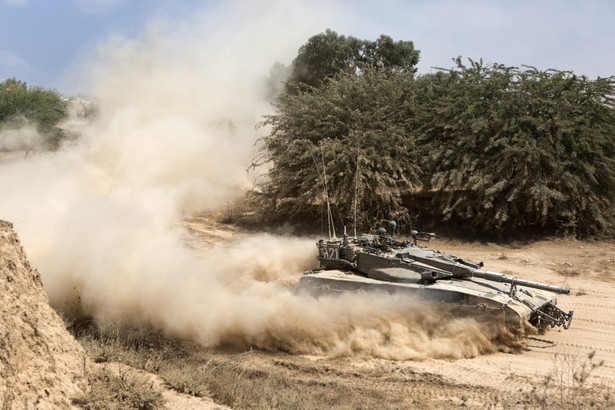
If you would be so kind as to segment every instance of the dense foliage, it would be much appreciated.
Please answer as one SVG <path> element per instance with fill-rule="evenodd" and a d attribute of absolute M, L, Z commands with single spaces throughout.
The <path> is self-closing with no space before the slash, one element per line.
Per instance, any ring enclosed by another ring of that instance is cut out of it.
<path fill-rule="evenodd" d="M 613 201 L 615 197 L 615 112 L 613 108 L 613 79 L 589 80 L 571 73 L 550 70 L 541 72 L 533 68 L 519 69 L 495 64 L 487 66 L 473 60 L 466 68 L 458 58 L 455 69 L 421 77 L 417 82 L 416 127 L 414 131 L 427 162 L 424 167 L 427 171 L 423 191 L 434 193 L 431 211 L 438 211 L 434 216 L 457 222 L 466 229 L 478 231 L 505 231 L 541 229 L 552 231 L 568 231 L 583 235 L 613 229 Z"/>
<path fill-rule="evenodd" d="M 56 125 L 67 116 L 67 104 L 57 92 L 37 87 L 28 87 L 26 83 L 11 78 L 0 83 L 0 130 L 17 129 L 27 125 L 33 125 L 43 138 L 45 148 L 53 149 L 57 148 L 61 140 L 65 137 L 63 131 Z"/>
<path fill-rule="evenodd" d="M 357 74 L 366 68 L 395 69 L 405 73 L 414 73 L 419 59 L 419 51 L 414 49 L 413 41 L 394 41 L 390 36 L 382 35 L 375 41 L 363 40 L 350 36 L 339 35 L 334 31 L 326 30 L 326 32 L 313 36 L 299 49 L 297 57 L 293 61 L 288 81 L 292 91 L 293 86 L 306 90 L 306 85 L 310 87 L 320 87 L 326 79 L 332 77 L 341 72 L 349 74 Z"/>
<path fill-rule="evenodd" d="M 261 188 L 274 204 L 276 211 L 290 219 L 300 219 L 308 215 L 317 216 L 323 203 L 323 181 L 326 173 L 328 193 L 334 206 L 337 224 L 340 217 L 348 224 L 354 213 L 355 188 L 357 189 L 359 224 L 393 217 L 406 221 L 409 216 L 401 200 L 402 194 L 414 188 L 419 182 L 414 156 L 415 146 L 407 139 L 412 115 L 413 89 L 408 83 L 412 78 L 399 72 L 368 69 L 360 76 L 343 73 L 330 80 L 325 87 L 307 89 L 297 94 L 284 93 L 276 106 L 278 113 L 265 118 L 264 125 L 271 125 L 271 134 L 263 138 L 263 155 L 257 162 L 274 164 L 269 174 L 269 179 Z"/>
<path fill-rule="evenodd" d="M 466 67 L 458 57 L 453 68 L 415 77 L 413 68 L 418 60 L 418 51 L 404 55 L 417 57 L 402 64 L 389 65 L 354 57 L 371 55 L 356 46 L 369 43 L 328 31 L 310 39 L 294 61 L 290 84 L 277 100 L 275 114 L 265 118 L 263 124 L 271 126 L 269 135 L 262 138 L 261 155 L 255 163 L 270 165 L 269 179 L 259 186 L 268 214 L 286 220 L 312 220 L 325 202 L 323 182 L 325 169 L 328 195 L 347 226 L 353 216 L 356 196 L 360 226 L 366 227 L 390 218 L 410 221 L 416 213 L 423 225 L 447 224 L 449 228 L 480 233 L 568 232 L 583 236 L 601 233 L 615 233 L 615 107 L 615 77 L 592 80 L 572 73 L 553 70 L 541 71 L 531 67 L 518 68 L 472 61 Z M 332 46 L 337 52 L 326 53 Z M 311 68 L 305 72 L 297 67 Z"/>

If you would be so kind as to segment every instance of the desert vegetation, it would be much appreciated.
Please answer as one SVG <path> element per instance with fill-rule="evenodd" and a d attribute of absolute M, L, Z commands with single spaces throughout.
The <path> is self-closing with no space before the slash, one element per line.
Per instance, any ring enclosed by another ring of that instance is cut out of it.
<path fill-rule="evenodd" d="M 29 86 L 24 82 L 11 78 L 0 82 L 0 135 L 5 134 L 0 140 L 0 150 L 28 150 L 32 148 L 57 149 L 62 141 L 66 136 L 58 124 L 68 116 L 68 103 L 55 91 L 36 86 Z M 20 130 L 29 127 L 35 129 L 36 136 L 22 134 L 8 142 L 7 132 Z"/>
<path fill-rule="evenodd" d="M 615 144 L 614 77 L 592 79 L 569 72 L 503 65 L 456 58 L 452 68 L 416 76 L 413 68 L 419 53 L 407 42 L 380 41 L 395 58 L 363 58 L 365 53 L 357 52 L 340 60 L 357 41 L 328 32 L 312 37 L 300 50 L 291 67 L 289 81 L 275 103 L 276 112 L 266 117 L 261 125 L 270 126 L 269 134 L 263 137 L 260 155 L 255 162 L 270 165 L 269 175 L 256 189 L 270 217 L 296 221 L 317 220 L 323 203 L 325 176 L 329 199 L 339 210 L 338 224 L 347 223 L 356 208 L 360 217 L 358 223 L 365 228 L 388 218 L 430 226 L 445 226 L 454 230 L 482 234 L 497 231 L 500 236 L 520 232 L 565 233 L 583 236 L 613 233 L 615 218 L 612 205 L 615 198 Z M 299 75 L 314 65 L 315 56 L 320 57 L 313 75 L 319 74 L 318 80 Z"/>
<path fill-rule="evenodd" d="M 235 408 L 357 408 L 362 406 L 377 407 L 384 396 L 375 389 L 366 386 L 360 389 L 363 394 L 356 395 L 352 388 L 341 383 L 312 380 L 299 380 L 285 372 L 264 368 L 258 357 L 268 356 L 266 352 L 249 350 L 243 351 L 229 347 L 220 349 L 205 349 L 198 344 L 184 340 L 166 337 L 155 330 L 120 326 L 100 327 L 92 322 L 71 325 L 70 329 L 89 355 L 98 363 L 116 362 L 159 375 L 168 387 L 178 392 L 197 397 L 212 397 L 216 403 Z M 128 408 L 155 408 L 162 404 L 158 394 L 125 375 L 115 376 L 104 373 L 96 374 L 96 381 L 91 392 L 74 400 L 74 404 L 99 408 L 121 402 Z"/>

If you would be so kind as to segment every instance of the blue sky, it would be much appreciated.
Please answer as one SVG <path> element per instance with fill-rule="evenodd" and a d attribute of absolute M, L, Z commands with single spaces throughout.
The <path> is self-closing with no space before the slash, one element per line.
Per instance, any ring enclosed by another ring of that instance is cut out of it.
<path fill-rule="evenodd" d="M 339 33 L 374 40 L 381 34 L 388 34 L 396 40 L 411 40 L 422 53 L 418 72 L 429 72 L 433 66 L 451 67 L 453 57 L 460 56 L 517 66 L 523 64 L 535 66 L 540 69 L 554 68 L 587 75 L 591 78 L 615 75 L 615 1 L 601 0 L 533 0 L 507 1 L 465 0 L 403 1 L 399 0 L 363 1 L 338 0 L 334 1 L 295 1 L 303 6 L 280 17 L 278 43 L 267 45 L 287 50 L 279 60 L 289 63 L 297 49 L 309 36 L 331 28 Z M 163 18 L 180 26 L 185 20 L 197 25 L 194 15 L 217 14 L 215 24 L 230 31 L 247 16 L 241 14 L 246 5 L 274 10 L 283 2 L 275 0 L 236 1 L 176 0 L 0 0 L 0 81 L 12 77 L 36 85 L 64 90 L 70 80 L 71 68 L 94 46 L 115 35 L 128 39 L 140 36 L 151 19 Z M 268 20 L 266 30 L 276 30 L 276 24 Z M 293 34 L 293 27 L 300 25 L 302 29 Z M 204 25 L 203 30 L 214 29 Z"/>
<path fill-rule="evenodd" d="M 0 80 L 10 77 L 15 77 L 28 83 L 52 87 L 61 84 L 63 75 L 68 68 L 83 53 L 86 47 L 113 34 L 119 34 L 129 37 L 137 36 L 150 17 L 160 14 L 169 15 L 179 19 L 189 14 L 190 10 L 205 3 L 196 1 L 157 1 L 91 0 L 0 0 Z"/>

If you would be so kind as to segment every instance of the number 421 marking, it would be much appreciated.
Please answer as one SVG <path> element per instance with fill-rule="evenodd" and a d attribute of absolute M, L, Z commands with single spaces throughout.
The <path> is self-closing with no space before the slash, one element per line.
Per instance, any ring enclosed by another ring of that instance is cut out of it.
<path fill-rule="evenodd" d="M 336 247 L 331 247 L 329 248 L 324 248 L 323 251 L 323 258 L 328 259 L 339 259 L 338 250 L 338 248 Z"/>

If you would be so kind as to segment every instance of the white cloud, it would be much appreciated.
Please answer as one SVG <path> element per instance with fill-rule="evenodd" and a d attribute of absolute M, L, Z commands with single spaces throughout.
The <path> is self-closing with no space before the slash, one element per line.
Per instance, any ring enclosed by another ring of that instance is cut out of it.
<path fill-rule="evenodd" d="M 87 14 L 105 14 L 111 12 L 125 2 L 125 0 L 73 0 L 73 2 L 78 9 Z"/>

